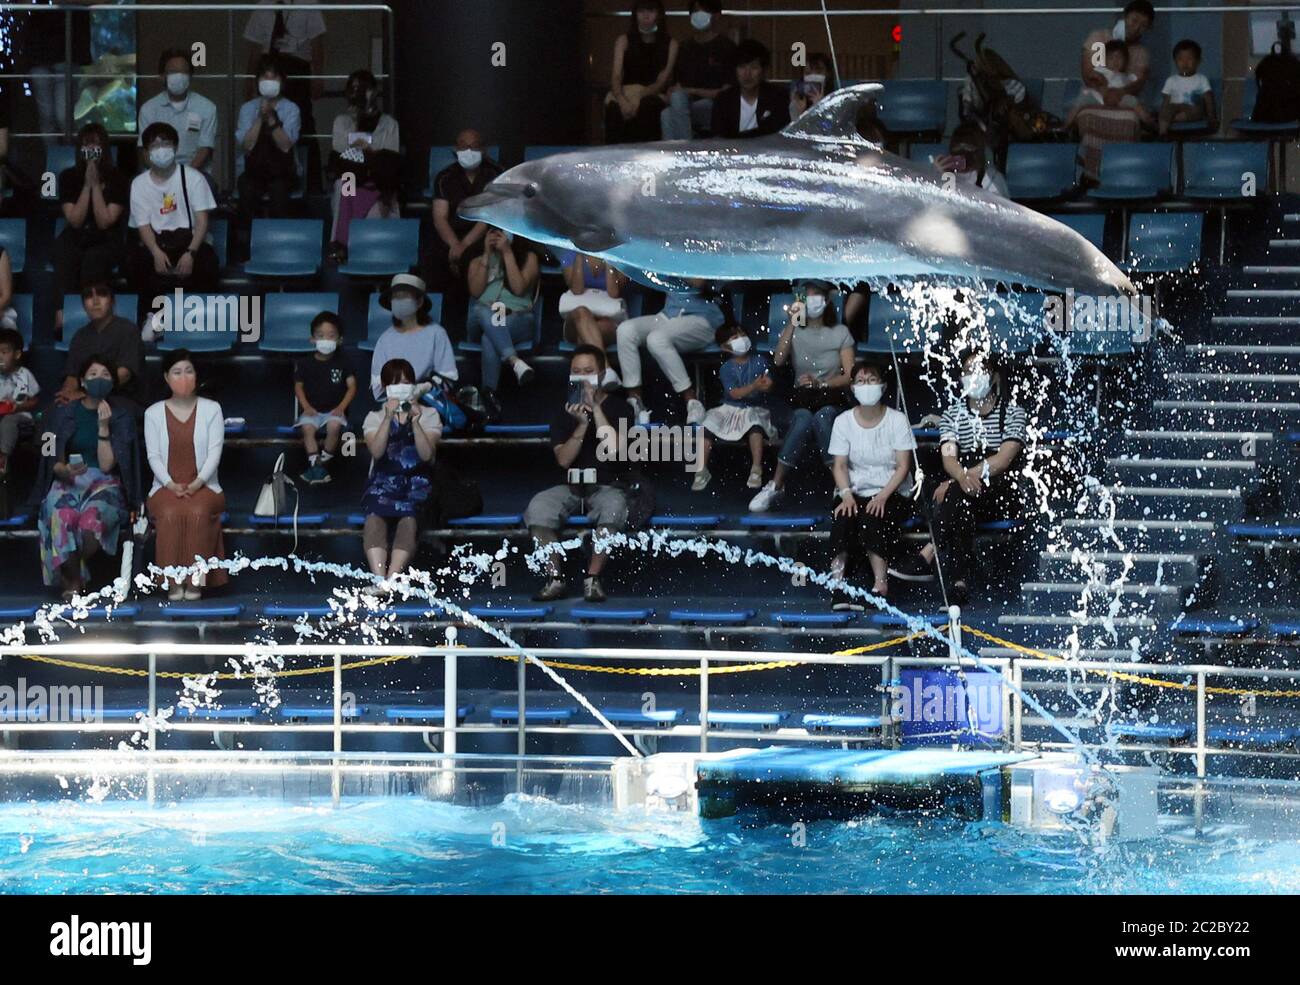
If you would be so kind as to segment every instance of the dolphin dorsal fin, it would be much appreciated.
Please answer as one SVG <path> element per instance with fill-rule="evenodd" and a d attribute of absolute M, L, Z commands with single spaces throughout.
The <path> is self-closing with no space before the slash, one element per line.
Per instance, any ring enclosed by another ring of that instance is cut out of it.
<path fill-rule="evenodd" d="M 781 131 L 785 136 L 839 139 L 861 141 L 857 127 L 857 117 L 862 106 L 872 101 L 884 87 L 879 83 L 864 83 L 832 92 Z"/>

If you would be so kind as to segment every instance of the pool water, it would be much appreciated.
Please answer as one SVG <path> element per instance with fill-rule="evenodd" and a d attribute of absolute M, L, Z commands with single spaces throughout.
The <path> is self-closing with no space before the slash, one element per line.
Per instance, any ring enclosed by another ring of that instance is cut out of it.
<path fill-rule="evenodd" d="M 0 806 L 0 890 L 17 893 L 515 893 L 548 892 L 617 893 L 1287 893 L 1300 892 L 1300 841 L 1261 841 L 1222 827 L 1199 839 L 1173 834 L 1158 841 L 1114 845 L 1100 852 L 1065 839 L 1026 835 L 1001 826 L 912 817 L 812 822 L 804 829 L 734 820 L 702 822 L 685 816 L 618 814 L 607 808 L 569 806 L 530 796 L 511 796 L 495 807 L 464 807 L 412 797 L 345 800 L 339 809 L 256 800 L 211 800 L 151 808 L 131 802 L 11 804 Z"/>

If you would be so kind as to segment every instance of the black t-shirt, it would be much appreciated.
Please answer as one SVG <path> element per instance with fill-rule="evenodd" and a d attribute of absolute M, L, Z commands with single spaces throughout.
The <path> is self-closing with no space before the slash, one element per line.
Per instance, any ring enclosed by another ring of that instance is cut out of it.
<path fill-rule="evenodd" d="M 487 184 L 502 173 L 502 168 L 484 155 L 472 181 L 459 163 L 454 163 L 440 171 L 435 177 L 433 185 L 433 199 L 447 201 L 449 208 L 449 223 L 458 237 L 463 237 L 476 223 L 458 217 L 457 213 L 460 205 L 466 199 L 483 191 Z"/>
<path fill-rule="evenodd" d="M 116 167 L 99 171 L 103 180 L 105 203 L 123 205 L 123 212 L 118 222 L 108 230 L 100 230 L 94 221 L 93 215 L 88 212 L 86 220 L 81 229 L 86 236 L 105 235 L 119 231 L 125 227 L 129 211 L 130 197 L 130 180 Z M 58 180 L 59 198 L 60 204 L 75 204 L 82 192 L 85 181 L 84 170 L 77 165 L 61 172 Z"/>
<path fill-rule="evenodd" d="M 720 35 L 708 42 L 686 41 L 681 44 L 676 68 L 678 84 L 686 88 L 720 89 L 735 81 L 734 65 L 735 44 L 727 37 Z"/>
<path fill-rule="evenodd" d="M 307 401 L 318 413 L 327 413 L 337 407 L 346 395 L 348 378 L 354 375 L 341 351 L 337 349 L 329 358 L 322 360 L 312 354 L 295 361 L 294 380 L 302 383 Z"/>
<path fill-rule="evenodd" d="M 598 451 L 600 439 L 598 434 L 599 428 L 593 420 L 585 435 L 582 448 L 568 469 L 595 470 L 597 484 L 606 484 L 621 476 L 626 471 L 625 464 L 618 461 L 602 461 Z M 611 427 L 618 431 L 620 419 L 625 421 L 624 433 L 635 425 L 635 415 L 631 407 L 624 398 L 612 395 L 606 397 L 600 406 Z M 551 421 L 550 438 L 553 447 L 560 445 L 569 439 L 577 427 L 577 420 L 562 408 Z M 608 447 L 617 448 L 618 434 L 613 434 L 608 441 Z"/>
<path fill-rule="evenodd" d="M 139 401 L 142 393 L 143 347 L 140 336 L 140 329 L 129 320 L 115 315 L 99 330 L 90 323 L 79 329 L 70 342 L 64 369 L 64 377 L 77 377 L 90 357 L 98 355 L 110 359 L 118 367 L 128 369 L 132 375 L 130 383 L 118 391 Z"/>

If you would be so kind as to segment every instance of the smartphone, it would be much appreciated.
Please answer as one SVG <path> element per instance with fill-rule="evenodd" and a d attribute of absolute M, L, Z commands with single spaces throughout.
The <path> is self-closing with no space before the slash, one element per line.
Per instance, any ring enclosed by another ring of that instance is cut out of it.
<path fill-rule="evenodd" d="M 69 455 L 69 460 L 68 462 L 69 466 L 74 467 L 80 466 L 84 464 L 84 459 L 82 455 L 77 453 Z"/>
<path fill-rule="evenodd" d="M 583 403 L 585 395 L 585 385 L 580 381 L 571 381 L 569 385 L 566 399 L 566 403 L 570 405 L 577 405 Z"/>

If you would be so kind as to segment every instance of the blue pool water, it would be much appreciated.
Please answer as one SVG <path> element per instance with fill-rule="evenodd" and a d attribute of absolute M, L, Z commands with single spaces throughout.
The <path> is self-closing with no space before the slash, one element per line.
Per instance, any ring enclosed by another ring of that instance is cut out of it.
<path fill-rule="evenodd" d="M 1095 851 L 1062 839 L 1024 835 L 1000 826 L 902 817 L 808 824 L 805 847 L 795 847 L 790 826 L 613 813 L 609 809 L 571 806 L 515 795 L 495 807 L 463 807 L 411 797 L 346 800 L 339 810 L 256 800 L 205 801 L 153 808 L 127 802 L 0 805 L 0 890 L 21 893 L 314 893 L 741 892 L 990 893 L 1300 893 L 1300 841 L 1259 841 L 1223 828 L 1200 840 L 1177 835 Z"/>

